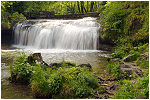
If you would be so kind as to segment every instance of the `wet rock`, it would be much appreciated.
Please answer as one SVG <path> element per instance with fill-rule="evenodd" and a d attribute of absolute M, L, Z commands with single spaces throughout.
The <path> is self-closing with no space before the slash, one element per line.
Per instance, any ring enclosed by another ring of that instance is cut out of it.
<path fill-rule="evenodd" d="M 78 66 L 82 67 L 86 67 L 90 69 L 92 69 L 92 66 L 89 64 L 81 64 L 76 67 L 80 67 Z"/>
<path fill-rule="evenodd" d="M 51 63 L 50 66 L 54 66 L 59 67 L 61 66 L 61 63 Z"/>

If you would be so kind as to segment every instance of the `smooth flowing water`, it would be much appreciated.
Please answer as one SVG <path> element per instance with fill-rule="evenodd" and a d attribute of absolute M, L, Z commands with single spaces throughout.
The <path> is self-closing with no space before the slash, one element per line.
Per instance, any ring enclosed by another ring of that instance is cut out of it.
<path fill-rule="evenodd" d="M 64 49 L 83 50 L 96 50 L 98 44 L 97 44 L 99 33 L 100 24 L 96 21 L 96 18 L 87 17 L 87 18 L 80 19 L 76 20 L 43 20 L 25 21 L 17 23 L 15 27 L 14 25 L 14 30 L 15 44 L 22 46 L 29 46 L 33 48 L 44 49 Z"/>
<path fill-rule="evenodd" d="M 99 23 L 97 22 L 95 18 L 82 18 L 84 19 L 72 20 L 37 20 L 26 22 L 20 22 L 14 26 L 14 30 L 15 44 L 13 45 L 14 49 L 10 50 L 1 50 L 2 57 L 1 58 L 1 82 L 1 86 L 2 98 L 33 98 L 32 96 L 31 89 L 27 86 L 16 84 L 18 85 L 9 83 L 8 78 L 10 76 L 9 69 L 9 64 L 10 64 L 15 60 L 17 56 L 19 56 L 18 52 L 24 52 L 28 55 L 31 53 L 35 53 L 40 52 L 42 56 L 44 61 L 49 64 L 52 63 L 56 62 L 60 62 L 63 60 L 73 62 L 77 64 L 77 65 L 82 64 L 91 64 L 94 71 L 98 73 L 99 72 L 104 71 L 106 65 L 106 61 L 105 57 L 109 56 L 108 52 L 97 50 L 99 31 L 98 31 L 100 27 Z"/>

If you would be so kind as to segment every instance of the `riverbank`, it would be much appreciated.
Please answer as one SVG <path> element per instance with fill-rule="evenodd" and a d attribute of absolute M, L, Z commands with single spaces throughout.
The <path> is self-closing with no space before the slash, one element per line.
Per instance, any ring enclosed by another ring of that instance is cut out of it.
<path fill-rule="evenodd" d="M 42 54 L 41 52 L 44 61 L 49 64 L 51 63 L 55 63 L 60 62 L 64 59 L 65 61 L 69 61 L 78 64 L 76 65 L 84 64 L 88 64 L 88 63 L 92 65 L 92 69 L 98 73 L 105 69 L 106 63 L 105 64 L 107 55 L 108 56 L 107 52 L 101 52 L 103 51 L 96 52 L 84 51 L 80 52 L 77 50 L 73 52 L 69 51 L 64 52 L 59 50 L 57 51 L 52 50 L 50 54 L 47 49 L 45 52 L 44 50 Z M 12 50 L 2 50 L 2 63 L 6 63 L 10 62 L 11 65 L 18 56 L 19 56 L 17 52 L 18 51 Z M 5 69 L 3 71 L 2 75 L 6 75 L 6 70 L 8 71 L 7 75 L 8 77 L 6 78 L 4 78 L 1 76 L 4 80 L 3 81 L 4 83 L 8 83 L 10 84 L 4 84 L 2 85 L 3 89 L 2 92 L 6 94 L 7 92 L 11 92 L 12 86 L 14 87 L 13 89 L 15 89 L 15 86 L 15 85 L 11 85 L 11 83 L 7 80 L 9 76 L 10 77 L 8 73 L 10 72 L 9 69 L 9 64 L 3 64 L 5 65 Z M 30 98 L 30 97 L 32 94 L 29 96 L 29 92 L 25 91 L 21 92 L 20 91 L 24 89 L 19 90 L 17 89 L 16 90 L 16 91 L 13 90 L 15 94 L 13 95 L 17 97 L 13 97 L 12 94 L 10 95 L 2 95 L 2 98 L 20 98 L 19 95 L 22 95 L 18 93 L 24 93 L 24 98 Z M 28 55 L 29 55 L 31 51 L 29 52 L 28 52 L 25 50 L 24 52 Z M 25 88 L 24 86 L 21 87 Z M 16 88 L 18 87 L 16 85 Z M 6 91 L 9 90 L 11 91 Z M 31 93 L 31 89 L 30 92 Z M 47 52 L 49 53 L 46 53 Z"/>

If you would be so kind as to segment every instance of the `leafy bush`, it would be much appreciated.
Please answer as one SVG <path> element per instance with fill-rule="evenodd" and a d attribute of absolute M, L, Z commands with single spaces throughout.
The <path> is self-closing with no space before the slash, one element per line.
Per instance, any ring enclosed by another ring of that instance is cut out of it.
<path fill-rule="evenodd" d="M 148 21 L 149 11 L 148 12 L 149 5 L 148 7 L 149 3 L 147 2 L 142 2 L 144 1 L 139 2 L 135 1 L 115 1 L 107 1 L 105 5 L 105 7 L 100 14 L 100 17 L 102 28 L 103 37 L 105 38 L 105 37 L 110 39 L 114 41 L 115 42 L 119 40 L 119 38 L 124 39 L 127 37 L 125 36 L 130 36 L 130 42 L 135 43 L 140 41 L 145 43 L 148 42 L 148 35 L 149 25 Z"/>
<path fill-rule="evenodd" d="M 22 14 L 20 12 L 20 14 L 17 12 L 16 12 L 12 14 L 11 19 L 11 23 L 15 23 L 21 21 L 26 20 L 26 17 Z"/>
<path fill-rule="evenodd" d="M 23 54 L 22 52 L 21 56 L 16 59 L 13 65 L 10 66 L 11 80 L 12 81 L 16 82 L 29 83 L 31 76 L 31 75 L 33 72 L 33 65 L 32 67 L 29 63 L 25 62 L 27 61 L 27 57 L 24 52 Z"/>
<path fill-rule="evenodd" d="M 50 71 L 44 71 L 43 68 L 39 67 L 35 67 L 35 71 L 32 76 L 31 81 L 31 85 L 30 83 L 32 90 L 32 91 L 35 97 L 38 98 L 52 98 L 52 96 L 58 93 L 62 84 L 62 77 L 57 74 L 51 74 Z"/>
<path fill-rule="evenodd" d="M 56 70 L 52 70 L 52 71 L 47 70 L 46 73 L 44 70 L 40 69 L 38 73 L 38 71 L 35 71 L 35 73 L 33 75 L 31 83 L 33 94 L 38 97 L 38 96 L 43 97 L 47 97 L 60 98 L 58 97 L 64 98 L 68 97 L 70 98 L 87 97 L 93 94 L 93 89 L 95 89 L 98 87 L 98 83 L 96 78 L 89 70 L 89 69 L 79 67 L 75 67 L 69 68 L 61 67 Z M 68 90 L 69 92 L 65 91 Z M 47 74 L 42 74 L 45 73 Z"/>

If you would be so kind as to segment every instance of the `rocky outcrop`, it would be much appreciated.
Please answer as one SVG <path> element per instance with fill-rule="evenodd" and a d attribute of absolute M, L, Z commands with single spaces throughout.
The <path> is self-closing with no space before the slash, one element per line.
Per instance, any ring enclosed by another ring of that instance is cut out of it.
<path fill-rule="evenodd" d="M 143 77 L 142 70 L 138 68 L 138 67 L 131 64 L 121 64 L 120 67 L 120 69 L 122 77 L 128 78 L 132 78 L 133 73 L 136 77 L 138 76 L 142 77 L 142 75 Z"/>

